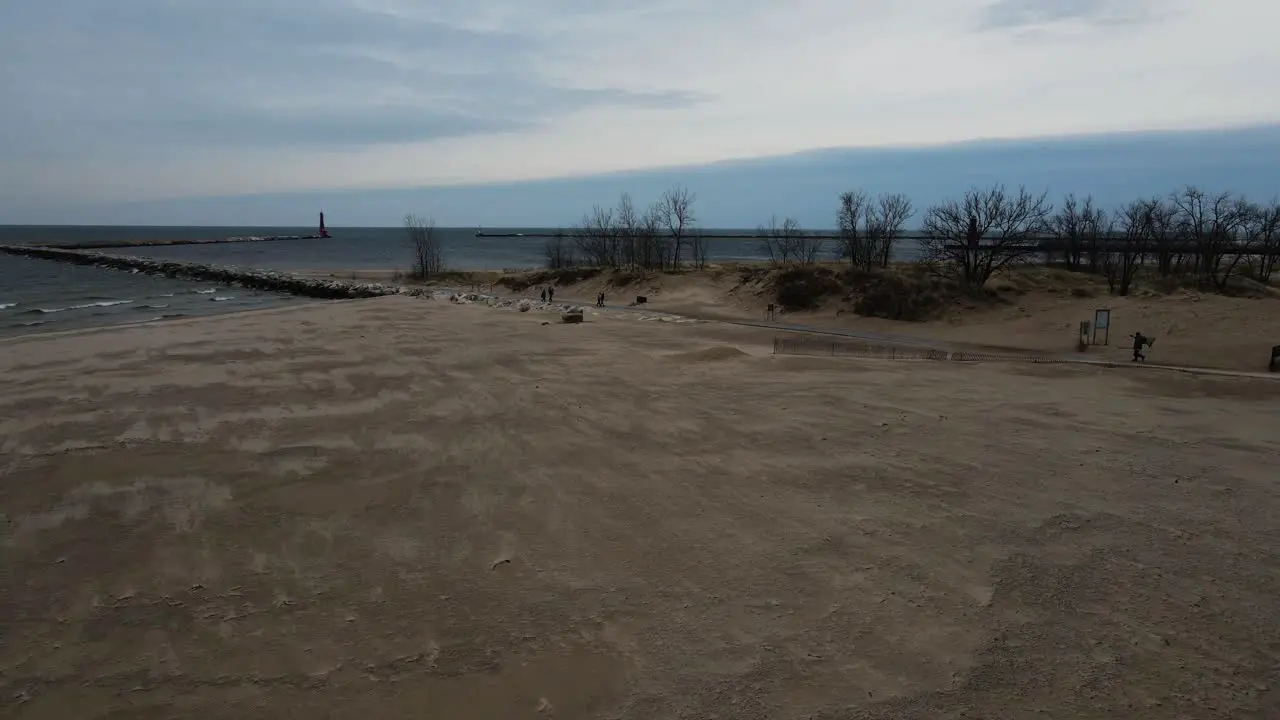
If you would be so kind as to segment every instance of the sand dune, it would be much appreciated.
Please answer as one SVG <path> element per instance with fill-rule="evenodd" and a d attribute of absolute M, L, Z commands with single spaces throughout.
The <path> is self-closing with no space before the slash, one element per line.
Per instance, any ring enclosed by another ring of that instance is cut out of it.
<path fill-rule="evenodd" d="M 1153 361 L 1170 364 L 1247 371 L 1266 370 L 1272 346 L 1280 345 L 1280 298 L 1276 292 L 1264 297 L 1231 297 L 1185 290 L 1165 294 L 1141 290 L 1130 297 L 1112 297 L 1099 277 L 1037 268 L 1020 268 L 1013 278 L 993 281 L 993 286 L 1001 290 L 998 301 L 957 305 L 929 321 L 895 321 L 856 315 L 834 297 L 817 310 L 779 314 L 779 320 L 821 327 L 892 333 L 982 347 L 1049 353 L 1074 353 L 1080 321 L 1093 321 L 1095 309 L 1110 308 L 1112 325 L 1107 343 L 1089 348 L 1088 355 L 1103 360 L 1128 361 L 1130 353 L 1128 336 L 1137 331 L 1156 339 L 1157 345 L 1148 353 Z M 714 320 L 763 319 L 766 305 L 775 299 L 767 284 L 743 283 L 738 272 L 729 268 L 675 275 L 655 274 L 619 289 L 607 274 L 561 288 L 556 297 L 582 303 L 603 291 L 620 303 L 635 295 L 646 294 L 651 309 Z"/>
<path fill-rule="evenodd" d="M 644 718 L 1277 717 L 1280 634 L 1280 493 L 1274 480 L 1280 383 L 1056 366 L 872 361 L 769 356 L 772 333 L 707 323 L 653 323 L 632 314 L 589 313 L 583 325 L 542 324 L 547 314 L 391 297 L 5 342 L 0 357 L 0 568 L 0 704 L 17 717 Z"/>

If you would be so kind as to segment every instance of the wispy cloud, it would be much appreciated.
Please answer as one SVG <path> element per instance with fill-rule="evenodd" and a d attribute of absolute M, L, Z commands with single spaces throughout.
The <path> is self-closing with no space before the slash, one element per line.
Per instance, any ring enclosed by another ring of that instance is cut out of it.
<path fill-rule="evenodd" d="M 1280 96 L 1259 91 L 1255 79 L 1280 74 L 1280 48 L 1269 35 L 1280 22 L 1280 5 L 1253 0 L 1171 1 L 1158 7 L 1144 0 L 738 0 L 300 0 L 43 0 L 0 4 L 0 211 L 33 203 L 109 201 L 251 192 L 507 181 L 723 160 L 829 147 L 937 144 L 981 137 L 1021 137 L 1137 129 L 1209 127 L 1280 119 Z M 1030 32 L 1046 32 L 1045 43 L 1011 41 Z"/>
<path fill-rule="evenodd" d="M 8 128 L 28 153 L 34 148 L 79 152 L 84 145 L 103 142 L 255 147 L 264 145 L 345 146 L 414 142 L 533 128 L 563 115 L 599 106 L 680 108 L 698 103 L 700 95 L 677 91 L 638 92 L 617 88 L 566 87 L 539 77 L 527 68 L 540 47 L 534 39 L 509 32 L 483 31 L 331 2 L 233 0 L 199 5 L 150 0 L 119 0 L 109 3 L 50 0 L 23 5 L 1 33 Z"/>
<path fill-rule="evenodd" d="M 1169 10 L 1170 2 L 1156 3 L 1147 0 L 995 0 L 981 10 L 978 26 L 983 29 L 1019 29 L 1038 28 L 1059 23 L 1072 22 L 1094 27 L 1124 25 L 1153 21 Z"/>

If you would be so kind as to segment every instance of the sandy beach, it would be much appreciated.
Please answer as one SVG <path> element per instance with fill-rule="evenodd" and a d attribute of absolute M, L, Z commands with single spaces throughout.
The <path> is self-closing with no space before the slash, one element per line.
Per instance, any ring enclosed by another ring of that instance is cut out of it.
<path fill-rule="evenodd" d="M 1157 292 L 1143 287 L 1127 298 L 1111 295 L 1102 277 L 1039 267 L 1025 267 L 999 277 L 989 285 L 993 295 L 985 301 L 960 301 L 942 309 L 934 316 L 916 322 L 858 315 L 839 296 L 829 297 L 812 310 L 777 313 L 778 322 L 830 330 L 894 334 L 957 346 L 1036 355 L 1076 354 L 1079 322 L 1094 320 L 1096 309 L 1110 309 L 1110 336 L 1100 333 L 1085 355 L 1101 362 L 1128 362 L 1131 358 L 1131 333 L 1140 332 L 1158 342 L 1147 354 L 1152 363 L 1243 372 L 1266 372 L 1272 346 L 1280 344 L 1280 290 L 1269 287 L 1255 296 L 1227 296 L 1190 289 Z M 696 272 L 656 273 L 632 282 L 627 273 L 603 273 L 581 280 L 556 283 L 556 300 L 591 305 L 599 292 L 605 293 L 609 304 L 625 305 L 638 295 L 647 297 L 646 309 L 708 320 L 761 322 L 776 295 L 767 275 L 743 282 L 743 271 L 759 273 L 768 269 L 765 265 L 730 264 Z M 550 275 L 545 271 L 522 273 L 476 272 L 456 273 L 438 284 L 536 299 L 547 281 L 524 289 L 524 279 Z M 303 276 L 393 283 L 401 274 L 391 270 L 334 272 L 302 271 Z M 520 281 L 516 291 L 507 282 Z"/>
<path fill-rule="evenodd" d="M 1280 716 L 1280 499 L 1274 461 L 1280 454 L 1280 383 L 1125 368 L 771 357 L 772 331 L 605 312 L 572 326 L 548 314 L 391 296 L 0 342 L 0 708 L 5 716 L 29 718 L 1033 718 L 1272 718 Z M 654 307 L 686 303 L 674 290 Z"/>
<path fill-rule="evenodd" d="M 1137 331 L 1158 341 L 1148 354 L 1152 362 L 1240 371 L 1265 371 L 1272 345 L 1280 345 L 1280 290 L 1272 288 L 1258 297 L 1231 297 L 1189 289 L 1156 293 L 1144 287 L 1127 298 L 1110 295 L 1102 277 L 1037 267 L 1023 267 L 995 279 L 988 288 L 994 296 L 983 302 L 959 302 L 922 321 L 905 321 L 863 316 L 851 311 L 839 297 L 830 297 L 813 310 L 778 314 L 782 321 L 821 328 L 900 334 L 949 343 L 1042 354 L 1075 353 L 1080 321 L 1093 321 L 1097 308 L 1111 310 L 1110 335 L 1098 334 L 1098 343 L 1086 352 L 1094 359 L 1124 362 L 1131 358 L 1129 335 Z M 676 275 L 656 274 L 620 289 L 608 273 L 558 289 L 556 297 L 591 303 L 599 291 L 621 303 L 645 294 L 650 309 L 712 319 L 760 321 L 776 296 L 766 277 L 743 283 L 741 268 L 728 268 Z"/>

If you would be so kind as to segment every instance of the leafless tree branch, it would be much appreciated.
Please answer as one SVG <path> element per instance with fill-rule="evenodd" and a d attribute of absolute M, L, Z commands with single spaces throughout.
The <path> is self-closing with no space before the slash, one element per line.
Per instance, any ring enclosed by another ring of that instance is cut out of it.
<path fill-rule="evenodd" d="M 1026 262 L 1039 251 L 1039 237 L 1048 231 L 1052 206 L 1046 202 L 1047 194 L 1032 195 L 1024 187 L 1010 195 L 1001 184 L 987 189 L 972 188 L 958 201 L 953 199 L 931 207 L 926 211 L 923 222 L 925 256 L 945 273 L 954 277 L 968 287 L 980 287 L 997 271 L 1011 265 Z"/>
<path fill-rule="evenodd" d="M 403 222 L 409 247 L 413 254 L 413 260 L 410 274 L 414 279 L 424 280 L 440 273 L 445 269 L 443 250 L 435 224 L 434 219 L 410 213 L 404 216 Z"/>

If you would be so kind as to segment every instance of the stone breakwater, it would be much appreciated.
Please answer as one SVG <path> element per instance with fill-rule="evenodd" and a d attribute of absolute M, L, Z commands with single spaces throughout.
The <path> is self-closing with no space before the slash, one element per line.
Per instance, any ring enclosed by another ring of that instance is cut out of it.
<path fill-rule="evenodd" d="M 231 267 L 130 256 L 113 255 L 89 251 L 30 246 L 0 246 L 1 253 L 176 278 L 210 282 L 240 287 L 323 299 L 366 298 L 392 295 L 433 296 L 434 292 L 428 288 L 328 279 L 310 278 L 277 271 Z"/>

